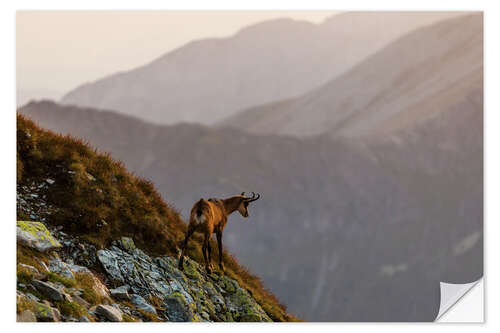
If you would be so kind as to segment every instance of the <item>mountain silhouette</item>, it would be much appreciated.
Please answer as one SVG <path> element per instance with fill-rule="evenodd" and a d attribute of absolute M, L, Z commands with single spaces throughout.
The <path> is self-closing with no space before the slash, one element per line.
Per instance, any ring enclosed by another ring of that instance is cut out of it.
<path fill-rule="evenodd" d="M 421 28 L 400 38 L 339 77 L 334 79 L 322 86 L 299 97 L 258 106 L 232 116 L 222 122 L 222 126 L 233 126 L 252 133 L 268 133 L 301 136 L 308 136 L 325 133 L 335 136 L 354 137 L 373 135 L 384 135 L 396 130 L 422 122 L 466 99 L 477 90 L 482 89 L 483 77 L 483 15 L 479 13 L 446 20 L 427 27 Z"/>
<path fill-rule="evenodd" d="M 336 15 L 319 24 L 287 19 L 271 20 L 247 27 L 229 38 L 212 38 L 193 41 L 141 67 L 107 76 L 94 82 L 84 84 L 69 92 L 62 98 L 61 103 L 105 109 L 110 109 L 157 123 L 172 124 L 180 122 L 193 122 L 205 124 L 213 124 L 245 108 L 256 105 L 299 95 L 325 83 L 353 66 L 406 32 L 442 19 L 464 14 L 459 12 L 353 12 Z"/>

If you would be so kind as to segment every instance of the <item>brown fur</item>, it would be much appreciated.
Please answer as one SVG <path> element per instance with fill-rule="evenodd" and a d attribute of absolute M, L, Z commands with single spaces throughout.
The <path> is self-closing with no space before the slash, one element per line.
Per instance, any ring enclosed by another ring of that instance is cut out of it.
<path fill-rule="evenodd" d="M 211 258 L 210 238 L 213 233 L 216 234 L 219 252 L 219 267 L 224 270 L 222 255 L 223 250 L 222 241 L 222 234 L 227 222 L 228 216 L 237 210 L 243 217 L 248 217 L 248 207 L 249 203 L 260 198 L 260 194 L 256 197 L 254 193 L 252 197 L 245 197 L 244 192 L 240 195 L 224 199 L 209 198 L 208 200 L 202 199 L 195 203 L 191 210 L 188 228 L 183 244 L 178 266 L 182 271 L 183 267 L 184 256 L 188 241 L 191 235 L 196 231 L 205 234 L 202 250 L 205 262 L 207 272 L 212 273 Z"/>

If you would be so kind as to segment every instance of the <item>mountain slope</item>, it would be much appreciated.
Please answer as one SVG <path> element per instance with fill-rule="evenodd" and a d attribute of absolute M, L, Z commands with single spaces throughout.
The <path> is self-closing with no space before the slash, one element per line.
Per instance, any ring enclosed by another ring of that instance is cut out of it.
<path fill-rule="evenodd" d="M 109 155 L 97 153 L 95 149 L 71 137 L 58 135 L 40 128 L 21 115 L 17 116 L 17 190 L 18 194 L 17 209 L 18 220 L 33 220 L 42 221 L 51 227 L 76 237 L 98 249 L 108 247 L 117 239 L 124 236 L 130 237 L 143 250 L 149 254 L 176 257 L 179 251 L 178 245 L 183 239 L 187 227 L 175 209 L 165 203 L 151 182 L 137 177 L 129 173 L 121 163 L 113 160 Z M 262 285 L 259 278 L 251 274 L 226 252 L 223 257 L 227 267 L 224 274 L 236 281 L 241 288 L 248 291 L 272 320 L 278 321 L 295 320 L 293 316 L 287 314 L 283 307 Z M 200 237 L 194 237 L 188 250 L 189 256 L 199 262 L 203 262 Z M 80 255 L 82 260 L 89 257 L 89 253 Z M 132 275 L 134 269 L 130 268 L 128 272 Z M 117 276 L 112 276 L 111 280 L 115 282 Z M 100 257 L 101 264 L 105 265 Z"/>
<path fill-rule="evenodd" d="M 50 231 L 41 222 L 18 221 L 17 226 L 18 245 L 17 268 L 17 309 L 18 321 L 61 321 L 65 322 L 118 321 L 135 322 L 139 321 L 202 322 L 220 321 L 255 322 L 267 322 L 272 321 L 255 300 L 237 281 L 217 272 L 208 276 L 202 264 L 188 259 L 184 271 L 177 270 L 177 257 L 148 255 L 135 245 L 133 239 L 124 236 L 114 241 L 109 247 L 97 249 L 93 244 L 54 228 Z M 24 201 L 20 206 L 25 209 L 44 204 L 43 198 L 32 198 L 33 190 L 27 188 L 19 198 Z M 55 246 L 49 248 L 43 247 L 41 252 L 32 242 L 33 237 L 39 243 L 46 242 L 49 237 Z M 42 183 L 47 190 L 55 183 Z"/>
<path fill-rule="evenodd" d="M 156 126 L 114 113 L 59 105 L 50 102 L 32 103 L 19 110 L 44 126 L 63 133 L 70 133 L 89 140 L 98 147 L 125 161 L 137 174 L 149 176 L 172 203 L 186 216 L 191 204 L 201 197 L 224 196 L 243 191 L 258 191 L 263 197 L 250 208 L 250 220 L 232 216 L 226 229 L 225 240 L 229 249 L 246 265 L 259 274 L 290 310 L 307 320 L 332 321 L 433 321 L 439 309 L 439 281 L 462 283 L 473 281 L 482 276 L 482 88 L 466 100 L 420 124 L 391 135 L 369 140 L 335 140 L 322 136 L 301 140 L 292 137 L 258 136 L 228 128 L 212 129 L 196 125 Z"/>
<path fill-rule="evenodd" d="M 356 66 L 346 73 L 322 86 L 299 97 L 255 107 L 226 119 L 221 125 L 239 128 L 252 133 L 275 133 L 299 136 L 308 136 L 323 133 L 329 133 L 334 136 L 355 137 L 377 134 L 386 134 L 398 129 L 420 123 L 466 99 L 468 95 L 482 88 L 483 70 L 483 40 L 482 13 L 449 19 L 407 34 Z"/>
<path fill-rule="evenodd" d="M 105 109 L 111 109 L 157 123 L 195 122 L 205 124 L 212 124 L 244 108 L 298 95 L 321 85 L 350 68 L 367 56 L 378 50 L 399 36 L 413 29 L 447 18 L 464 14 L 459 12 L 355 12 L 336 15 L 319 25 L 287 19 L 268 21 L 245 28 L 230 38 L 206 39 L 192 42 L 163 56 L 144 66 L 125 72 L 115 74 L 81 86 L 66 94 L 62 99 L 62 103 Z"/>

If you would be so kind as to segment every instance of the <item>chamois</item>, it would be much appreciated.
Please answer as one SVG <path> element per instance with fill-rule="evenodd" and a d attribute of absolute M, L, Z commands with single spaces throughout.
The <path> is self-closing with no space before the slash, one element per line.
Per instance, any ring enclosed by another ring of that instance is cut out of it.
<path fill-rule="evenodd" d="M 202 199 L 195 203 L 191 210 L 189 224 L 182 247 L 182 249 L 178 264 L 179 269 L 183 269 L 184 254 L 190 237 L 195 231 L 204 233 L 204 240 L 202 250 L 205 262 L 205 266 L 208 273 L 212 273 L 210 239 L 211 235 L 215 233 L 217 238 L 219 253 L 219 268 L 224 271 L 222 256 L 223 251 L 222 238 L 223 230 L 227 222 L 228 216 L 236 210 L 245 218 L 249 217 L 248 210 L 249 203 L 260 199 L 260 194 L 256 194 L 252 191 L 252 197 L 246 197 L 244 191 L 239 195 L 224 199 L 209 198 L 208 200 Z"/>

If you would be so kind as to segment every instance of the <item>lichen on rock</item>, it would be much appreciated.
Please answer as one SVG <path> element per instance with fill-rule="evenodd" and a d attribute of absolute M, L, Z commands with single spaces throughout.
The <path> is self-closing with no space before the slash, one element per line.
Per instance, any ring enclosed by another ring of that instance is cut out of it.
<path fill-rule="evenodd" d="M 226 276 L 218 274 L 207 275 L 202 266 L 186 257 L 184 272 L 177 269 L 177 259 L 168 256 L 151 258 L 139 249 L 128 247 L 126 251 L 121 240 L 120 247 L 116 246 L 98 251 L 97 257 L 105 271 L 114 281 L 128 285 L 131 291 L 145 299 L 151 295 L 163 300 L 166 315 L 170 321 L 226 321 L 229 317 L 233 320 L 260 321 L 271 321 L 269 317 L 256 301 L 234 280 Z"/>
<path fill-rule="evenodd" d="M 131 238 L 123 237 L 113 242 L 109 247 L 99 250 L 81 240 L 56 230 L 53 237 L 45 226 L 37 224 L 35 235 L 42 230 L 52 238 L 51 244 L 58 244 L 57 236 L 63 245 L 62 249 L 56 253 L 52 252 L 47 258 L 49 274 L 57 274 L 55 282 L 31 280 L 29 287 L 33 287 L 45 301 L 51 301 L 60 305 L 69 303 L 87 310 L 74 316 L 62 315 L 62 320 L 67 321 L 89 320 L 104 321 L 271 321 L 268 315 L 246 290 L 240 287 L 238 282 L 219 272 L 207 274 L 202 265 L 186 257 L 184 271 L 179 271 L 177 258 L 166 256 L 152 257 L 136 247 Z M 34 300 L 36 307 L 33 312 L 38 320 L 59 320 L 58 312 L 56 308 Z M 93 306 L 83 299 L 82 288 L 74 288 L 68 281 L 82 281 L 83 277 L 93 292 L 101 297 L 91 299 Z M 18 266 L 25 270 L 36 273 L 36 268 Z M 94 273 L 97 268 L 103 275 L 98 278 Z M 84 257 L 80 254 L 84 251 L 88 254 Z M 81 266 L 89 263 L 93 265 L 88 267 Z M 22 292 L 27 292 L 26 285 Z"/>
<path fill-rule="evenodd" d="M 131 252 L 133 252 L 136 248 L 134 241 L 131 238 L 127 237 L 121 237 L 120 242 L 121 247 L 126 251 Z"/>
<path fill-rule="evenodd" d="M 51 235 L 50 231 L 46 228 L 44 224 L 40 222 L 28 221 L 17 221 L 17 227 L 16 231 L 17 237 L 17 241 L 21 243 L 26 246 L 34 248 L 42 252 L 45 252 L 51 249 L 61 247 L 61 244 Z"/>

